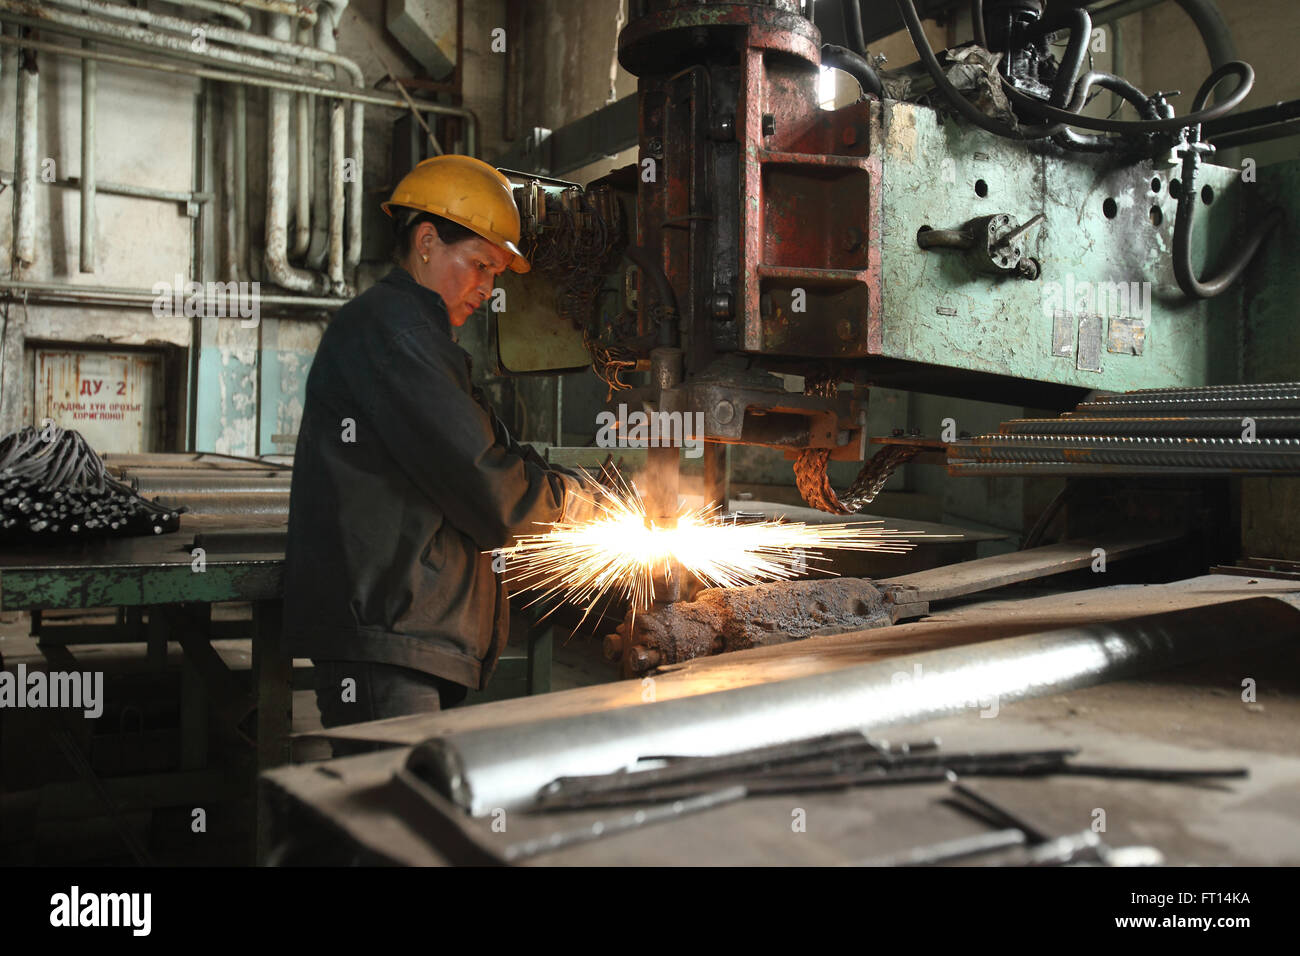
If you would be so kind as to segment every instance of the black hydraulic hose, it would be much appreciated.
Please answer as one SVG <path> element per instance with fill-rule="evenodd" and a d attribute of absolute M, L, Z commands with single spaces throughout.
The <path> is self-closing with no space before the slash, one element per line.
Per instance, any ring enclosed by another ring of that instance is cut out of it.
<path fill-rule="evenodd" d="M 821 48 L 822 65 L 836 68 L 852 75 L 858 82 L 863 92 L 875 96 L 880 99 L 884 99 L 884 89 L 879 76 L 866 59 L 848 48 L 828 43 Z"/>
<path fill-rule="evenodd" d="M 865 57 L 867 53 L 859 0 L 840 0 L 842 8 L 845 30 L 849 49 L 861 57 Z"/>
<path fill-rule="evenodd" d="M 975 42 L 984 49 L 988 49 L 988 45 L 987 36 L 984 24 L 983 13 L 983 4 L 982 0 L 971 0 L 971 17 Z"/>
<path fill-rule="evenodd" d="M 1091 87 L 1098 86 L 1117 94 L 1135 107 L 1142 117 L 1148 119 L 1159 119 L 1159 115 L 1149 98 L 1140 89 L 1124 78 L 1111 73 L 1100 71 L 1091 71 L 1078 78 L 1073 97 L 1068 105 L 1068 109 L 1073 112 L 1079 112 L 1086 104 Z"/>
<path fill-rule="evenodd" d="M 1173 262 L 1175 277 L 1181 290 L 1190 298 L 1211 298 L 1224 292 L 1239 279 L 1270 232 L 1280 224 L 1283 217 L 1280 209 L 1274 208 L 1266 215 L 1257 228 L 1245 241 L 1237 244 L 1237 252 L 1217 276 L 1203 280 L 1196 277 L 1191 260 L 1192 226 L 1197 197 L 1195 186 L 1196 168 L 1199 164 L 1199 157 L 1193 149 L 1184 157 L 1181 188 L 1177 208 L 1174 233 Z"/>
<path fill-rule="evenodd" d="M 1193 21 L 1202 38 L 1211 62 L 1212 69 L 1220 67 L 1237 59 L 1236 49 L 1230 31 L 1222 14 L 1213 0 L 1174 0 Z"/>
<path fill-rule="evenodd" d="M 1086 60 L 1092 31 L 1092 20 L 1087 10 L 1081 7 L 1074 7 L 1041 19 L 1026 32 L 1022 39 L 1027 42 L 1061 29 L 1068 29 L 1070 34 L 1068 44 L 1052 87 L 1050 102 L 1054 106 L 1063 107 L 1069 102 L 1076 80 Z"/>
<path fill-rule="evenodd" d="M 1066 108 L 1075 113 L 1085 107 L 1091 87 L 1098 86 L 1115 93 L 1134 106 L 1143 119 L 1159 119 L 1160 115 L 1148 96 L 1127 80 L 1114 74 L 1100 71 L 1089 71 L 1077 79 L 1073 98 Z M 1062 144 L 1081 151 L 1100 152 L 1117 148 L 1124 141 L 1117 137 L 1083 134 L 1067 128 L 1058 139 Z"/>
<path fill-rule="evenodd" d="M 654 286 L 664 312 L 663 317 L 658 326 L 658 343 L 660 347 L 677 348 L 680 341 L 678 324 L 679 312 L 675 293 L 661 265 L 645 248 L 638 246 L 628 246 L 623 254 L 638 267 L 642 273 Z"/>
<path fill-rule="evenodd" d="M 1236 49 L 1230 31 L 1222 14 L 1213 0 L 1174 0 L 1193 21 L 1205 44 L 1213 69 L 1237 59 Z"/>
<path fill-rule="evenodd" d="M 1174 233 L 1173 266 L 1176 280 L 1181 290 L 1190 298 L 1209 298 L 1221 294 L 1240 278 L 1271 231 L 1281 223 L 1283 216 L 1281 209 L 1274 207 L 1266 214 L 1252 234 L 1242 242 L 1235 243 L 1236 252 L 1225 266 L 1215 277 L 1203 280 L 1196 277 L 1191 262 L 1192 228 L 1198 193 L 1195 184 L 1201 154 L 1195 143 L 1186 149 L 1183 156 L 1181 190 L 1178 199 Z M 1193 113 L 1199 111 L 1205 104 L 1218 81 L 1215 77 L 1222 71 L 1217 71 L 1199 89 L 1193 102 Z M 1195 140 L 1199 140 L 1199 128 L 1195 133 Z"/>
<path fill-rule="evenodd" d="M 1176 132 L 1186 127 L 1196 125 L 1225 115 L 1240 105 L 1253 87 L 1255 76 L 1253 68 L 1243 61 L 1233 61 L 1215 70 L 1206 81 L 1203 87 L 1212 90 L 1224 79 L 1235 74 L 1239 79 L 1238 85 L 1225 100 L 1210 108 L 1195 108 L 1185 116 L 1164 118 L 1157 120 L 1113 120 L 1082 116 L 1050 105 L 1022 93 L 1003 78 L 1004 88 L 1012 102 L 1047 119 L 1059 120 L 1072 126 L 1104 132 L 1137 133 Z"/>
<path fill-rule="evenodd" d="M 1065 127 L 1063 123 L 1031 127 L 1014 127 L 986 115 L 971 103 L 948 81 L 925 35 L 923 26 L 912 0 L 895 0 L 919 55 L 936 87 L 959 113 L 971 122 L 983 129 L 996 135 L 1015 140 L 1032 140 L 1048 138 L 1057 134 Z"/>

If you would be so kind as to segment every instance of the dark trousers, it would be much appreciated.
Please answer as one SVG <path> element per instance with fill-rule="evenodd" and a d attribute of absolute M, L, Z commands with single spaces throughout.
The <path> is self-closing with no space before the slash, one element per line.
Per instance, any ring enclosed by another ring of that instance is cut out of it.
<path fill-rule="evenodd" d="M 314 660 L 316 697 L 323 727 L 328 728 L 412 714 L 437 712 L 462 703 L 469 689 L 452 681 L 409 668 L 369 662 Z M 381 750 L 382 745 L 361 741 L 331 740 L 331 746 L 336 757 Z"/>

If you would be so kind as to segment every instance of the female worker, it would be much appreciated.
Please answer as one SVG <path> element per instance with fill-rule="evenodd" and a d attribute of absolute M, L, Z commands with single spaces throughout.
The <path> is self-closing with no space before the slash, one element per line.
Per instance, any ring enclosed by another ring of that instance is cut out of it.
<path fill-rule="evenodd" d="M 322 723 L 327 727 L 448 707 L 487 682 L 508 635 L 508 602 L 489 552 L 563 517 L 582 517 L 594 508 L 576 475 L 551 469 L 532 448 L 515 443 L 471 381 L 469 357 L 451 336 L 492 293 L 495 278 L 508 268 L 521 273 L 530 266 L 519 250 L 520 218 L 508 180 L 489 165 L 468 156 L 442 156 L 422 162 L 399 183 L 384 209 L 395 221 L 395 269 L 338 311 L 323 335 L 310 371 L 294 463 L 286 559 L 284 626 L 291 653 L 314 659 Z"/>

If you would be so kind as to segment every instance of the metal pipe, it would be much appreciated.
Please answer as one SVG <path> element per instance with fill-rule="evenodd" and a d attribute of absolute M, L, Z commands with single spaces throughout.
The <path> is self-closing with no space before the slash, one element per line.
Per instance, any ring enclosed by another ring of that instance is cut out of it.
<path fill-rule="evenodd" d="M 180 37 L 130 25 L 107 22 L 97 17 L 52 9 L 20 0 L 0 0 L 0 18 L 25 25 L 67 34 L 84 39 L 101 39 L 151 52 L 165 51 L 181 59 L 201 63 L 216 61 L 236 67 L 295 78 L 301 77 L 304 72 L 314 79 L 322 78 L 320 72 L 307 70 L 300 65 L 283 63 L 245 52 L 209 45 L 197 51 L 192 37 Z"/>
<path fill-rule="evenodd" d="M 364 104 L 354 101 L 351 106 L 350 115 L 351 127 L 349 135 L 353 176 L 349 179 L 347 197 L 347 226 L 345 264 L 346 273 L 349 281 L 353 280 L 353 274 L 361 259 L 362 240 L 363 183 L 364 161 L 363 143 L 364 135 Z"/>
<path fill-rule="evenodd" d="M 295 228 L 292 255 L 301 256 L 307 251 L 311 236 L 311 185 L 312 179 L 311 132 L 309 94 L 298 93 L 294 103 L 296 127 L 295 146 L 296 168 L 295 213 Z"/>
<path fill-rule="evenodd" d="M 345 283 L 352 284 L 355 280 L 355 271 L 361 259 L 364 162 L 364 105 L 359 101 L 353 101 L 349 115 L 350 125 L 348 136 L 351 154 L 348 158 L 352 165 L 352 175 L 345 178 L 348 184 L 346 199 L 346 238 L 343 264 Z M 329 7 L 332 26 L 335 30 L 350 0 L 321 0 L 322 6 Z M 337 285 L 332 271 L 330 280 L 336 292 L 341 294 L 346 290 L 344 286 Z M 355 81 L 358 87 L 364 87 L 364 77 Z M 334 37 L 331 32 L 329 45 L 332 49 Z M 409 97 L 402 97 L 409 105 Z"/>
<path fill-rule="evenodd" d="M 336 294 L 342 294 L 345 287 L 343 234 L 345 205 L 343 173 L 344 159 L 344 107 L 340 101 L 332 101 L 330 106 L 329 157 L 329 198 L 328 273 L 331 290 Z"/>
<path fill-rule="evenodd" d="M 288 18 L 277 14 L 272 17 L 273 30 L 269 36 L 214 25 L 202 24 L 192 20 L 152 13 L 146 10 L 102 2 L 98 0 L 46 0 L 57 5 L 72 8 L 102 17 L 129 22 L 157 30 L 177 32 L 192 44 L 195 30 L 201 30 L 205 41 L 216 41 L 276 55 L 289 56 L 297 59 L 329 64 L 343 69 L 351 78 L 354 86 L 364 87 L 365 83 L 361 68 L 352 60 L 337 53 L 293 42 L 291 28 L 286 28 L 282 37 L 274 29 L 274 21 L 281 19 L 288 23 Z"/>
<path fill-rule="evenodd" d="M 291 472 L 285 471 L 282 478 L 217 475 L 131 476 L 127 479 L 132 487 L 143 496 L 170 495 L 178 497 L 193 493 L 217 493 L 224 492 L 236 496 L 248 494 L 277 495 L 289 493 Z"/>
<path fill-rule="evenodd" d="M 148 187 L 105 181 L 97 181 L 95 188 L 97 192 L 176 203 L 207 203 L 215 198 L 213 193 L 208 191 L 190 192 L 157 189 Z M 73 188 L 79 188 L 79 177 L 69 177 L 64 181 L 56 181 L 57 185 L 66 185 Z"/>
<path fill-rule="evenodd" d="M 399 96 L 389 96 L 317 83 L 306 83 L 200 66 L 184 66 L 100 51 L 88 52 L 76 48 L 0 35 L 0 45 L 17 47 L 132 67 L 229 83 L 290 92 L 304 92 L 389 108 L 408 110 L 411 106 Z M 478 119 L 472 110 L 420 100 L 412 100 L 418 112 L 461 117 L 467 124 L 467 153 L 476 152 Z"/>
<path fill-rule="evenodd" d="M 226 279 L 237 282 L 242 280 L 238 254 L 239 244 L 235 179 L 237 166 L 243 162 L 243 156 L 236 150 L 234 128 L 235 122 L 233 101 L 235 90 L 227 88 L 222 118 L 222 176 L 224 201 L 222 212 L 223 234 L 223 267 L 222 272 Z"/>
<path fill-rule="evenodd" d="M 186 492 L 175 494 L 162 494 L 152 499 L 156 504 L 171 509 L 187 508 L 190 512 L 202 514 L 234 514 L 287 515 L 289 507 L 289 493 L 232 493 L 224 490 L 213 492 Z"/>
<path fill-rule="evenodd" d="M 314 24 L 317 19 L 317 14 L 314 8 L 306 2 L 300 3 L 293 0 L 226 0 L 230 3 L 238 7 L 270 13 L 280 14 L 300 19 L 309 24 Z"/>
<path fill-rule="evenodd" d="M 164 0 L 169 4 L 201 10 L 226 18 L 245 30 L 251 29 L 252 24 L 250 16 L 236 5 L 218 0 Z"/>
<path fill-rule="evenodd" d="M 156 189 L 148 187 L 98 180 L 94 183 L 96 192 L 182 204 L 211 202 L 215 197 L 211 192 L 188 192 Z M 81 188 L 80 177 L 70 176 L 51 181 L 48 185 L 77 189 Z M 9 185 L 15 182 L 15 174 L 4 170 L 0 175 L 0 185 Z"/>
<path fill-rule="evenodd" d="M 1292 636 L 1300 625 L 1300 609 L 1283 600 L 1261 597 L 1128 619 L 1082 625 L 898 657 L 814 675 L 585 715 L 447 734 L 422 745 L 445 795 L 477 817 L 501 808 L 527 808 L 541 788 L 558 777 L 611 773 L 632 767 L 639 758 L 652 754 L 715 755 L 834 733 L 909 724 L 1125 678 L 1223 653 L 1225 633 L 1256 647 Z"/>
<path fill-rule="evenodd" d="M 335 102 L 314 97 L 314 155 L 326 161 L 313 163 L 314 170 L 312 217 L 312 233 L 305 259 L 306 265 L 313 269 L 327 269 L 326 260 L 330 246 L 330 227 L 329 222 L 335 158 L 331 152 L 330 139 Z M 319 49 L 331 51 L 335 49 L 335 13 L 327 6 L 323 8 L 315 23 L 315 44 Z"/>
<path fill-rule="evenodd" d="M 95 113 L 97 82 L 97 64 L 92 60 L 83 60 L 81 64 L 81 113 L 80 228 L 79 267 L 82 273 L 93 273 L 95 269 L 95 245 L 96 229 L 95 206 L 96 183 L 95 174 Z M 89 41 L 83 41 L 83 47 L 93 48 Z"/>
<path fill-rule="evenodd" d="M 18 121 L 16 135 L 16 194 L 14 202 L 13 253 L 20 268 L 30 267 L 35 261 L 36 201 L 36 187 L 39 167 L 37 114 L 39 87 L 39 77 L 35 50 L 21 49 L 17 61 L 17 107 Z"/>
<path fill-rule="evenodd" d="M 289 174 L 289 93 L 274 89 L 268 96 L 267 138 L 267 203 L 264 262 L 269 278 L 284 289 L 320 295 L 331 291 L 328 278 L 312 271 L 296 268 L 288 262 Z M 291 28 L 289 18 L 273 14 L 270 19 L 271 36 L 279 38 L 287 37 Z"/>
<path fill-rule="evenodd" d="M 38 301 L 73 302 L 85 304 L 99 304 L 149 307 L 158 300 L 159 294 L 150 290 L 91 286 L 52 282 L 37 282 L 0 279 L 0 294 Z M 342 307 L 346 300 L 338 298 L 319 298 L 291 295 L 250 294 L 245 301 L 256 306 L 295 307 L 332 310 Z M 216 306 L 218 299 L 205 297 L 203 303 Z"/>
<path fill-rule="evenodd" d="M 235 85 L 234 90 L 234 125 L 233 134 L 235 155 L 234 182 L 235 223 L 236 239 L 235 263 L 238 274 L 232 278 L 246 282 L 251 276 L 249 257 L 249 227 L 247 213 L 248 184 L 247 178 L 247 94 L 244 85 Z"/>

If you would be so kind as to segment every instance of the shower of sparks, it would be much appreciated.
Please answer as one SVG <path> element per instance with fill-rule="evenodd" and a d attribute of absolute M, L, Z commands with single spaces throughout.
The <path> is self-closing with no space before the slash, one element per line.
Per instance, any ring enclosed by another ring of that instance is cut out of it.
<path fill-rule="evenodd" d="M 914 546 L 907 539 L 918 535 L 883 528 L 880 521 L 812 525 L 780 520 L 738 521 L 715 506 L 681 511 L 675 527 L 657 527 L 647 516 L 645 503 L 636 488 L 620 479 L 615 489 L 596 487 L 597 518 L 580 523 L 556 522 L 546 532 L 517 537 L 515 545 L 503 551 L 507 583 L 538 594 L 532 603 L 582 605 L 584 620 L 605 596 L 622 595 L 635 615 L 651 607 L 655 578 L 670 580 L 675 573 L 694 577 L 707 587 L 732 588 L 797 578 L 812 569 L 833 576 L 834 571 L 813 567 L 813 562 L 830 560 L 820 552 L 833 550 L 905 553 Z"/>

